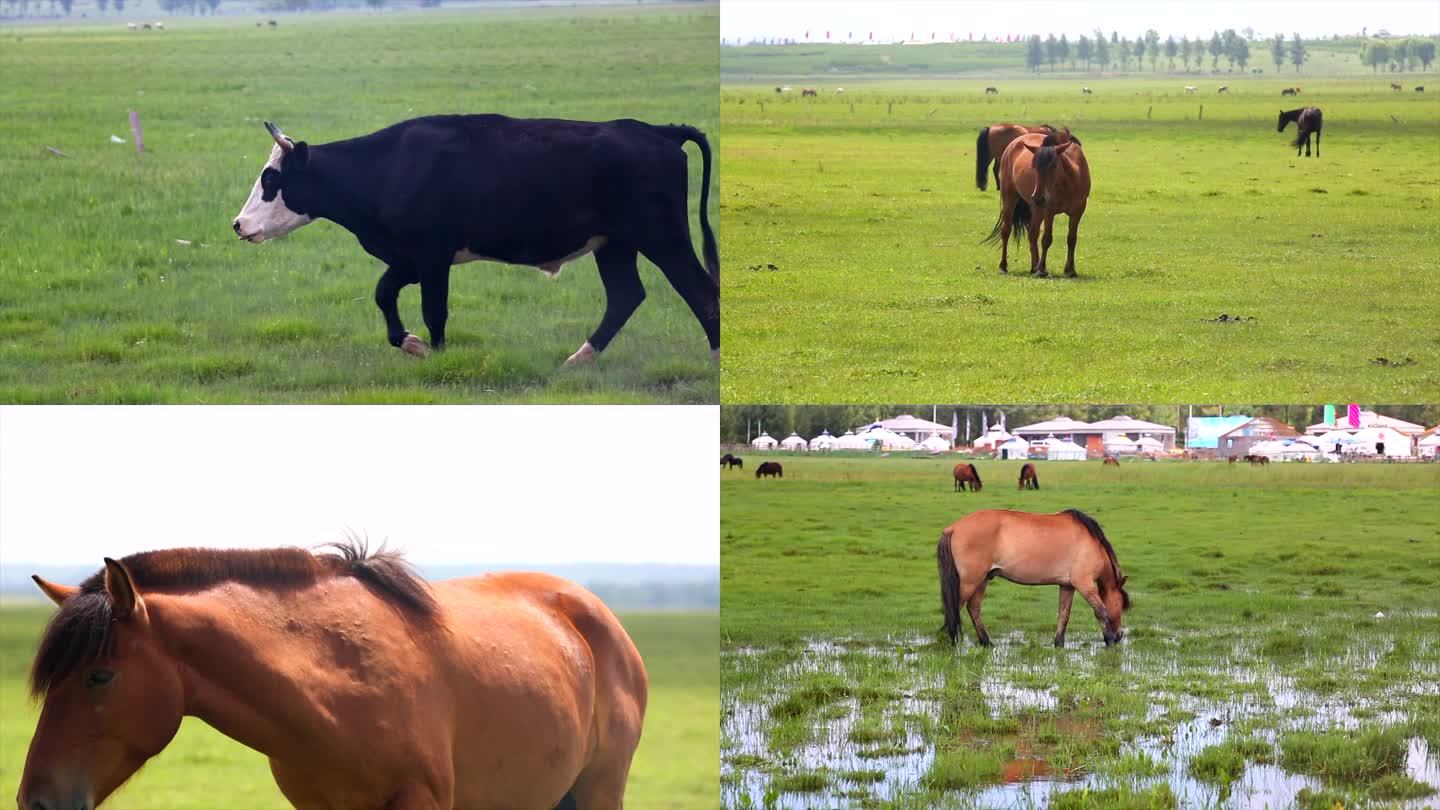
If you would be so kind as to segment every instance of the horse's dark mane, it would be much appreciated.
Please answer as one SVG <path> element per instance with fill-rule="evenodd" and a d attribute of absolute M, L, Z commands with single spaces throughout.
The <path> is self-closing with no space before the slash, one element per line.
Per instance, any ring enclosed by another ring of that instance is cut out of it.
<path fill-rule="evenodd" d="M 260 586 L 292 586 L 315 582 L 325 576 L 350 576 L 363 582 L 377 595 L 422 617 L 432 617 L 438 608 L 429 589 L 398 552 L 380 548 L 372 553 L 364 540 L 353 538 L 343 543 L 326 544 L 335 553 L 317 554 L 296 547 L 255 550 L 229 550 L 194 548 L 171 549 L 134 554 L 121 559 L 139 590 L 194 590 L 227 581 Z M 104 568 L 81 583 L 78 593 L 66 600 L 47 626 L 30 673 L 31 696 L 38 697 L 77 669 L 89 665 L 110 652 L 113 641 L 111 600 L 105 589 Z"/>
<path fill-rule="evenodd" d="M 976 482 L 983 484 L 977 469 L 974 464 L 970 464 L 970 470 Z"/>
<path fill-rule="evenodd" d="M 1121 576 L 1117 558 L 1113 548 L 1098 523 L 1091 517 L 1076 509 L 1068 509 L 1063 512 L 1070 516 L 1082 525 L 1094 539 L 1098 541 L 1108 556 L 1117 588 L 1120 590 L 1124 609 L 1130 609 L 1130 598 L 1124 588 L 1119 584 Z"/>
<path fill-rule="evenodd" d="M 1051 143 L 1054 138 L 1054 134 L 1047 135 L 1044 143 L 1036 153 L 1034 165 L 1036 170 L 1041 172 L 1045 172 L 1052 168 L 1056 163 L 1057 155 L 1056 148 Z"/>

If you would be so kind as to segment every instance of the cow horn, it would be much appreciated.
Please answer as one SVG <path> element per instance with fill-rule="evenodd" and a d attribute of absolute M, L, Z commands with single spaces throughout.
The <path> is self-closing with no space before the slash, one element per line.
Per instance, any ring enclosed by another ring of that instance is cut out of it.
<path fill-rule="evenodd" d="M 286 136 L 284 136 L 276 126 L 271 122 L 267 121 L 263 123 L 267 130 L 275 141 L 285 153 L 291 152 L 294 148 L 294 142 Z"/>

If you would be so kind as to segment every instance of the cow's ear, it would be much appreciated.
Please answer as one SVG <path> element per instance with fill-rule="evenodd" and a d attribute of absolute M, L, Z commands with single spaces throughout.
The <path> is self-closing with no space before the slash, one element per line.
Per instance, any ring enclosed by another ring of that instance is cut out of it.
<path fill-rule="evenodd" d="M 291 154 L 291 161 L 293 166 L 297 168 L 303 168 L 307 165 L 308 159 L 308 144 L 305 142 L 299 142 L 295 144 L 294 149 Z"/>

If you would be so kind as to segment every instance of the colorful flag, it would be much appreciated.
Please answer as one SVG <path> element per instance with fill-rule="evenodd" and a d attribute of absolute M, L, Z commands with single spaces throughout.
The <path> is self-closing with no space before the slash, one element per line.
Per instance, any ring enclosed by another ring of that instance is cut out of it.
<path fill-rule="evenodd" d="M 1350 403 L 1347 407 L 1347 411 L 1348 421 L 1351 428 L 1361 428 L 1361 423 L 1360 408 L 1358 404 Z"/>
<path fill-rule="evenodd" d="M 1336 416 L 1335 411 L 1335 406 L 1332 404 L 1326 404 L 1324 407 L 1324 415 L 1323 420 L 1327 427 L 1333 428 L 1335 425 L 1335 420 Z"/>

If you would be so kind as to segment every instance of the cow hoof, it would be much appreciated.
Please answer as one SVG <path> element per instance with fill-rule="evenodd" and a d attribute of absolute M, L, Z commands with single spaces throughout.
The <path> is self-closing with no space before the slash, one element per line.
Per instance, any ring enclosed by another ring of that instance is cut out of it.
<path fill-rule="evenodd" d="M 412 334 L 407 334 L 400 347 L 404 352 L 413 356 L 423 358 L 427 356 L 429 351 L 424 341 L 417 336 Z"/>
<path fill-rule="evenodd" d="M 565 366 L 581 366 L 591 363 L 598 354 L 591 344 L 587 341 L 573 354 L 565 361 Z"/>

